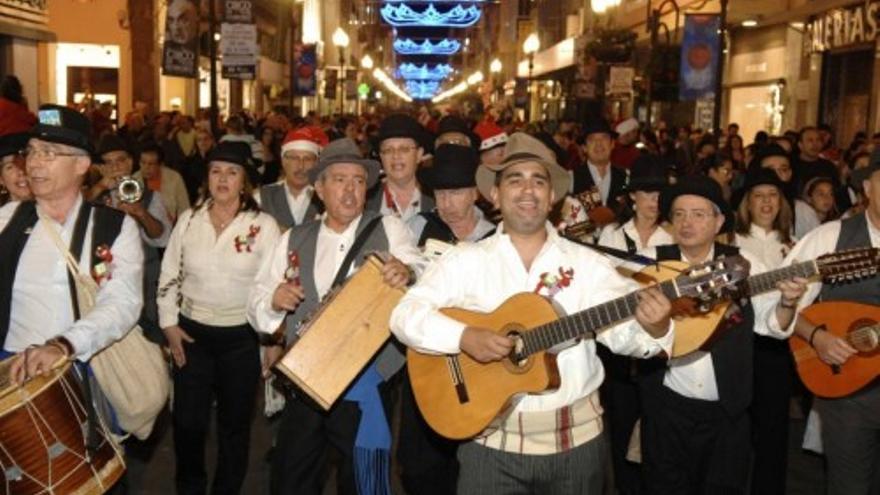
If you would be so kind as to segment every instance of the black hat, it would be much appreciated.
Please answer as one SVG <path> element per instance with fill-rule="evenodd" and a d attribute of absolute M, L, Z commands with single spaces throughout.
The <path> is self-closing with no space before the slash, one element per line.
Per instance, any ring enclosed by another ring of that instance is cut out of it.
<path fill-rule="evenodd" d="M 217 161 L 233 163 L 243 167 L 247 173 L 253 187 L 259 186 L 260 182 L 260 175 L 253 160 L 251 148 L 249 144 L 245 142 L 229 141 L 222 141 L 215 146 L 208 154 L 207 159 L 208 164 Z"/>
<path fill-rule="evenodd" d="M 476 187 L 475 173 L 480 162 L 479 153 L 472 147 L 450 144 L 444 144 L 435 149 L 432 166 L 419 169 L 418 174 L 418 179 L 420 183 L 434 190 L 447 189 L 456 189 Z"/>
<path fill-rule="evenodd" d="M 107 153 L 118 151 L 123 151 L 132 156 L 132 151 L 124 140 L 114 134 L 105 134 L 100 140 L 97 147 L 97 155 L 103 155 Z"/>
<path fill-rule="evenodd" d="M 38 117 L 38 122 L 31 131 L 32 137 L 45 141 L 72 146 L 83 150 L 91 154 L 94 149 L 90 140 L 91 130 L 91 124 L 86 116 L 67 107 L 57 105 L 46 104 L 39 106 Z"/>
<path fill-rule="evenodd" d="M 8 134 L 0 137 L 0 159 L 4 158 L 7 156 L 17 154 L 27 146 L 30 136 L 28 133 L 16 133 L 12 134 Z"/>
<path fill-rule="evenodd" d="M 665 166 L 656 158 L 648 154 L 641 154 L 632 165 L 629 176 L 629 180 L 625 188 L 625 192 L 642 191 L 663 191 L 668 185 L 667 171 Z"/>
<path fill-rule="evenodd" d="M 608 122 L 604 119 L 595 119 L 587 122 L 582 133 L 585 138 L 592 134 L 604 133 L 609 135 L 613 139 L 617 138 L 617 133 L 612 129 Z"/>
<path fill-rule="evenodd" d="M 363 166 L 367 172 L 367 179 L 366 186 L 368 190 L 374 186 L 378 180 L 381 166 L 376 160 L 364 158 L 357 144 L 351 138 L 345 138 L 332 141 L 321 152 L 317 165 L 309 170 L 309 179 L 313 184 L 323 172 L 330 166 L 337 163 L 351 163 Z"/>
<path fill-rule="evenodd" d="M 677 183 L 661 191 L 660 200 L 660 212 L 665 219 L 671 221 L 671 209 L 675 199 L 683 195 L 696 195 L 707 199 L 717 206 L 725 217 L 725 222 L 722 228 L 722 232 L 726 232 L 733 226 L 734 216 L 729 204 L 724 198 L 720 185 L 714 180 L 704 175 L 692 175 L 678 179 Z"/>
<path fill-rule="evenodd" d="M 392 138 L 412 138 L 427 153 L 433 149 L 433 136 L 414 118 L 406 114 L 392 114 L 387 117 L 381 122 L 378 134 L 379 145 L 381 146 L 382 141 Z"/>
<path fill-rule="evenodd" d="M 743 189 L 744 192 L 747 192 L 753 188 L 762 185 L 771 185 L 777 187 L 781 193 L 784 191 L 785 185 L 779 178 L 777 173 L 773 170 L 768 168 L 759 168 L 748 171 Z"/>
<path fill-rule="evenodd" d="M 770 143 L 759 148 L 755 156 L 753 164 L 754 162 L 759 166 L 764 159 L 774 156 L 780 156 L 791 160 L 791 154 L 788 152 L 781 146 L 775 143 Z"/>
<path fill-rule="evenodd" d="M 556 162 L 559 164 L 567 163 L 569 158 L 568 154 L 556 141 L 551 134 L 542 131 L 533 135 L 553 152 L 556 158 Z"/>
<path fill-rule="evenodd" d="M 440 137 L 442 134 L 452 132 L 460 133 L 465 135 L 470 139 L 471 145 L 474 149 L 479 150 L 481 143 L 481 139 L 471 128 L 465 120 L 457 116 L 451 115 L 443 117 L 439 122 L 436 137 Z"/>

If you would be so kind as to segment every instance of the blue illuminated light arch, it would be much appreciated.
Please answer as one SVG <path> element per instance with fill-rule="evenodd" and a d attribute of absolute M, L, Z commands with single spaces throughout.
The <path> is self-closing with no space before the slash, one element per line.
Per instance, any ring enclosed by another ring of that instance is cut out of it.
<path fill-rule="evenodd" d="M 393 45 L 396 52 L 402 55 L 452 55 L 456 53 L 460 50 L 462 45 L 460 41 L 453 39 L 445 38 L 434 43 L 429 39 L 424 39 L 420 42 L 410 38 L 399 38 L 394 41 Z"/>
<path fill-rule="evenodd" d="M 420 12 L 403 3 L 387 3 L 379 11 L 385 21 L 392 26 L 401 27 L 469 27 L 478 22 L 481 16 L 481 10 L 477 5 L 464 6 L 460 4 L 444 12 L 439 12 L 432 2 L 426 9 Z"/>
<path fill-rule="evenodd" d="M 405 86 L 406 91 L 413 99 L 420 100 L 427 100 L 433 98 L 438 92 L 440 88 L 440 81 L 406 81 Z"/>
<path fill-rule="evenodd" d="M 437 81 L 446 79 L 453 71 L 452 65 L 446 64 L 439 64 L 432 66 L 425 64 L 419 66 L 412 63 L 402 63 L 397 70 L 397 76 L 406 80 L 428 80 Z"/>

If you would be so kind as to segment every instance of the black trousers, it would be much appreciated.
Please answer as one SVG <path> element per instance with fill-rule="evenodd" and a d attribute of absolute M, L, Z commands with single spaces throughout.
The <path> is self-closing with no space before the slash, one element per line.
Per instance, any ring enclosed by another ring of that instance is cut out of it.
<path fill-rule="evenodd" d="M 458 480 L 459 466 L 456 454 L 460 442 L 447 439 L 434 432 L 421 415 L 415 400 L 408 374 L 405 372 L 402 387 L 400 412 L 401 416 L 399 440 L 397 451 L 397 459 L 401 469 L 401 480 L 407 495 L 455 495 Z"/>
<path fill-rule="evenodd" d="M 752 481 L 752 493 L 756 495 L 763 494 L 770 495 L 786 493 L 786 482 L 788 450 L 789 407 L 795 373 L 793 361 L 786 341 L 760 336 L 755 336 L 753 400 L 750 409 L 752 423 L 754 459 Z"/>
<path fill-rule="evenodd" d="M 641 436 L 642 444 L 644 486 L 649 494 L 690 495 L 710 495 L 743 494 L 746 490 L 750 464 L 750 454 L 749 415 L 744 411 L 732 417 L 727 414 L 718 402 L 686 398 L 659 384 L 641 386 L 643 410 Z"/>
<path fill-rule="evenodd" d="M 211 410 L 216 399 L 218 452 L 217 466 L 211 489 L 212 494 L 239 494 L 248 466 L 250 430 L 260 375 L 260 365 L 257 336 L 249 325 L 230 327 L 210 327 L 180 316 L 179 324 L 196 342 L 184 344 L 187 362 L 183 368 L 174 367 L 174 388 L 173 419 L 176 462 L 176 487 L 179 494 L 205 494 L 207 489 L 207 476 L 205 464 L 205 448 Z"/>
<path fill-rule="evenodd" d="M 340 495 L 357 495 L 353 460 L 354 446 L 361 414 L 357 403 L 341 399 L 328 411 L 321 410 L 307 399 L 288 397 L 279 425 L 275 445 L 271 459 L 271 469 L 270 490 L 273 495 L 322 495 L 324 483 L 329 473 L 329 456 L 331 452 L 338 456 L 336 484 L 336 493 Z M 385 407 L 386 418 L 390 418 L 391 400 L 390 384 L 386 383 L 379 386 L 380 395 Z"/>
<path fill-rule="evenodd" d="M 604 416 L 609 427 L 609 434 L 614 481 L 614 485 L 619 495 L 636 495 L 641 493 L 641 472 L 640 465 L 629 461 L 626 458 L 633 429 L 641 414 L 641 401 L 636 378 L 635 359 L 627 356 L 623 356 L 612 353 L 604 345 L 597 345 L 597 353 L 601 360 L 605 371 L 605 379 L 600 388 L 600 394 L 605 412 Z"/>

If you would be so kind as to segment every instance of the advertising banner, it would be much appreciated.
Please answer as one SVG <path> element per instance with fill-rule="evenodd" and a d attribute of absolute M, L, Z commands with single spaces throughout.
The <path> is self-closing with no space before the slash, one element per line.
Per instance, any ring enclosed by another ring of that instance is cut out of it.
<path fill-rule="evenodd" d="M 679 87 L 679 99 L 689 101 L 714 97 L 718 63 L 720 55 L 720 41 L 719 37 L 720 23 L 720 15 L 686 15 L 683 41 L 681 51 L 681 57 Z"/>

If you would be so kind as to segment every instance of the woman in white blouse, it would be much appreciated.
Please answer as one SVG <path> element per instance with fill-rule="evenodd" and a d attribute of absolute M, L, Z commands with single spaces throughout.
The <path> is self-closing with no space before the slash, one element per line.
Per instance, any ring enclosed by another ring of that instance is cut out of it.
<path fill-rule="evenodd" d="M 600 235 L 599 244 L 634 254 L 648 247 L 673 243 L 672 236 L 662 227 L 658 204 L 660 191 L 668 185 L 665 168 L 648 156 L 642 156 L 633 165 L 625 191 L 627 200 L 623 211 L 617 215 L 621 222 L 606 226 Z M 620 493 L 639 493 L 641 478 L 639 467 L 626 459 L 630 437 L 641 411 L 638 388 L 636 382 L 636 360 L 630 357 L 613 354 L 603 346 L 597 346 L 597 353 L 602 361 L 606 379 L 600 390 L 609 423 L 613 467 L 615 483 Z M 624 272 L 630 268 L 637 269 L 635 265 L 627 264 L 625 268 L 619 265 L 618 270 Z M 613 264 L 621 265 L 625 260 L 611 258 Z"/>
<path fill-rule="evenodd" d="M 205 446 L 212 406 L 216 400 L 217 417 L 218 459 L 212 486 L 212 493 L 239 493 L 247 468 L 250 425 L 261 371 L 258 337 L 246 320 L 247 296 L 263 257 L 270 253 L 281 233 L 272 217 L 260 211 L 251 194 L 259 176 L 251 160 L 249 146 L 244 143 L 220 143 L 209 155 L 206 195 L 196 207 L 183 213 L 171 235 L 163 261 L 159 285 L 159 319 L 174 361 L 174 390 L 173 417 L 176 464 L 177 493 L 205 493 L 207 488 L 205 465 Z"/>
<path fill-rule="evenodd" d="M 788 446 L 788 419 L 790 399 L 795 378 L 795 372 L 787 342 L 755 334 L 753 400 L 751 408 L 753 423 L 753 441 L 755 456 L 753 485 L 768 493 L 785 493 L 786 470 Z M 770 168 L 749 171 L 743 191 L 743 197 L 737 209 L 734 243 L 743 250 L 749 251 L 769 267 L 779 267 L 787 253 L 794 244 L 793 231 L 793 214 L 789 203 L 783 195 L 784 185 Z"/>

